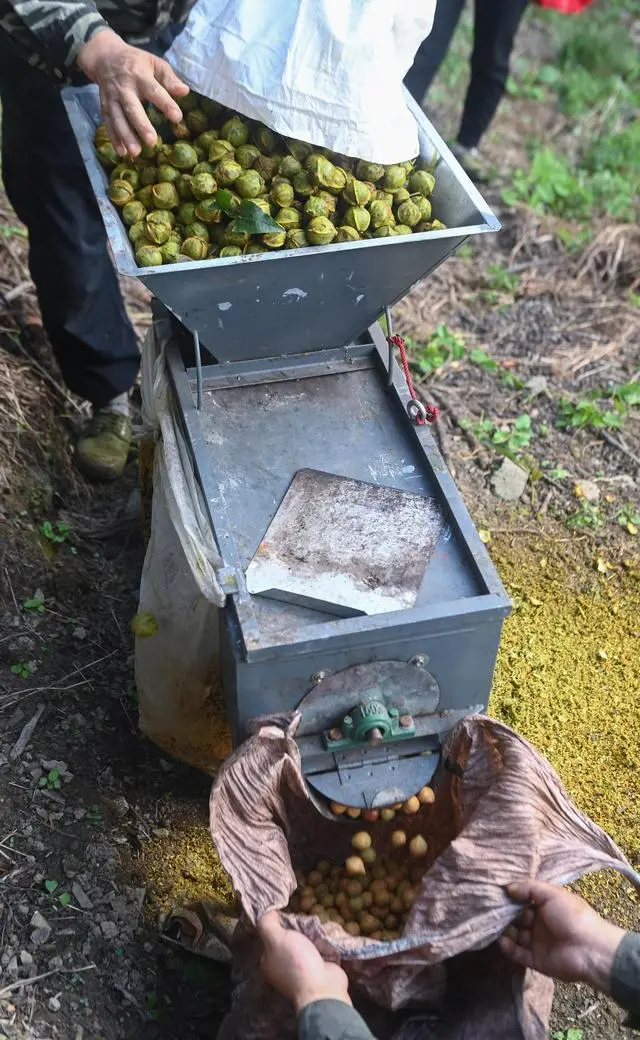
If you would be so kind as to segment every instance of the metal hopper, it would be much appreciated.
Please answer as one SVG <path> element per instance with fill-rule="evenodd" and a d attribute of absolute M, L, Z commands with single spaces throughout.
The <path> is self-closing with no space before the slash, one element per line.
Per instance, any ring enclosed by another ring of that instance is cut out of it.
<path fill-rule="evenodd" d="M 186 328 L 199 334 L 200 342 L 213 358 L 223 361 L 263 358 L 343 346 L 356 340 L 390 304 L 403 297 L 414 284 L 435 269 L 470 235 L 500 229 L 496 218 L 420 109 L 407 94 L 407 99 L 418 123 L 421 155 L 430 162 L 437 154 L 436 185 L 432 199 L 434 214 L 448 226 L 447 230 L 389 238 L 182 264 L 153 268 L 138 268 L 125 228 L 106 194 L 108 181 L 93 148 L 93 133 L 99 121 L 98 99 L 93 88 L 65 91 L 65 104 L 100 208 L 118 272 L 139 278 Z"/>

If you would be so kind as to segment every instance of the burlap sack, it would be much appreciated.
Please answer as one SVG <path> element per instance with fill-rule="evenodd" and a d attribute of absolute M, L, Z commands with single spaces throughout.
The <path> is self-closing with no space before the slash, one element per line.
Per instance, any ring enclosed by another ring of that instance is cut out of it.
<path fill-rule="evenodd" d="M 348 936 L 337 923 L 321 924 L 317 918 L 286 914 L 287 924 L 309 936 L 327 960 L 340 960 L 349 977 L 352 997 L 378 1038 L 413 1040 L 545 1040 L 553 991 L 552 981 L 508 963 L 494 942 L 519 912 L 503 890 L 510 881 L 531 876 L 563 885 L 593 870 L 614 868 L 640 887 L 640 880 L 613 841 L 572 804 L 553 769 L 527 742 L 505 726 L 481 715 L 461 722 L 445 746 L 435 804 L 407 822 L 407 832 L 420 830 L 429 841 L 429 864 L 402 938 L 392 944 Z M 260 948 L 253 926 L 266 910 L 284 908 L 296 886 L 293 866 L 307 869 L 323 857 L 341 862 L 349 850 L 351 834 L 362 825 L 324 820 L 309 800 L 301 774 L 294 719 L 264 725 L 224 765 L 213 787 L 210 805 L 211 832 L 221 859 L 232 879 L 246 914 L 233 939 L 234 1003 L 217 1036 L 226 1040 L 283 1040 L 297 1036 L 291 1007 L 262 981 L 258 967 Z M 384 841 L 375 835 L 376 849 L 384 855 Z"/>

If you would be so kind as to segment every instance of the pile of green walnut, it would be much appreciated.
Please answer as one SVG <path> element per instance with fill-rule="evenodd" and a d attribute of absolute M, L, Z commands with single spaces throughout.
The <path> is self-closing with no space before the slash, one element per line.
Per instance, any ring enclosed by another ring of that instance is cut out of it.
<path fill-rule="evenodd" d="M 446 226 L 433 218 L 430 199 L 435 183 L 434 173 L 414 160 L 387 166 L 346 157 L 297 140 L 280 137 L 265 126 L 248 120 L 193 92 L 179 101 L 184 117 L 180 123 L 169 126 L 153 108 L 148 114 L 160 133 L 154 146 L 144 145 L 139 158 L 120 160 L 103 125 L 98 127 L 94 140 L 97 154 L 110 179 L 108 196 L 120 213 L 134 247 L 137 263 L 142 267 L 321 245 L 439 230 Z"/>

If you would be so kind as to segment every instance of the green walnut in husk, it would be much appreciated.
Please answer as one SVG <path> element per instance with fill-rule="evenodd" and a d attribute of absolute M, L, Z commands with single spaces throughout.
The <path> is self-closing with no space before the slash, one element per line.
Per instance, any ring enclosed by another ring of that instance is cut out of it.
<path fill-rule="evenodd" d="M 262 153 L 271 153 L 276 150 L 278 143 L 277 135 L 270 129 L 263 125 L 257 125 L 254 131 L 253 138 L 257 146 Z"/>
<path fill-rule="evenodd" d="M 224 123 L 220 130 L 220 138 L 229 142 L 234 149 L 242 145 L 246 144 L 249 139 L 249 129 L 246 123 L 237 116 L 233 116 Z"/>
<path fill-rule="evenodd" d="M 192 136 L 191 131 L 185 121 L 181 120 L 180 122 L 173 124 L 171 129 L 176 140 L 189 140 Z"/>
<path fill-rule="evenodd" d="M 243 199 L 254 199 L 258 197 L 264 189 L 265 185 L 263 180 L 259 173 L 254 169 L 245 169 L 234 182 L 234 191 Z"/>
<path fill-rule="evenodd" d="M 245 171 L 252 168 L 256 160 L 261 155 L 260 150 L 254 145 L 250 144 L 246 144 L 239 147 L 235 150 L 235 159 Z"/>
<path fill-rule="evenodd" d="M 250 241 L 244 248 L 243 251 L 244 255 L 261 253 L 265 252 L 262 244 L 257 242 Z"/>
<path fill-rule="evenodd" d="M 158 134 L 154 143 L 149 145 L 145 143 L 141 145 L 140 155 L 142 159 L 154 159 L 161 151 L 164 143 L 162 137 Z"/>
<path fill-rule="evenodd" d="M 109 170 L 117 166 L 120 161 L 120 158 L 110 141 L 106 141 L 101 144 L 96 149 L 99 160 L 106 169 Z"/>
<path fill-rule="evenodd" d="M 216 224 L 221 222 L 223 214 L 216 201 L 215 198 L 206 198 L 195 207 L 195 212 L 190 221 L 185 222 L 190 224 L 195 220 L 200 221 L 205 224 Z"/>
<path fill-rule="evenodd" d="M 150 242 L 145 221 L 141 220 L 131 225 L 128 231 L 128 236 L 135 248 L 138 243 L 143 244 L 150 244 Z"/>
<path fill-rule="evenodd" d="M 208 156 L 211 146 L 218 140 L 219 135 L 217 130 L 213 129 L 208 129 L 197 137 L 195 145 L 203 150 L 206 155 Z"/>
<path fill-rule="evenodd" d="M 368 181 L 375 184 L 383 178 L 385 174 L 385 167 L 380 164 L 359 160 L 356 165 L 356 177 L 363 181 Z"/>
<path fill-rule="evenodd" d="M 121 180 L 128 181 L 136 191 L 140 185 L 140 176 L 138 171 L 126 165 L 120 164 L 110 173 L 110 183 L 112 183 L 116 180 Z"/>
<path fill-rule="evenodd" d="M 167 241 L 171 235 L 172 226 L 165 216 L 163 211 L 155 211 L 147 215 L 145 222 L 148 238 L 155 244 L 160 245 Z"/>
<path fill-rule="evenodd" d="M 109 185 L 108 192 L 108 196 L 112 203 L 120 208 L 133 199 L 135 194 L 135 190 L 129 182 L 119 179 L 114 181 Z"/>
<path fill-rule="evenodd" d="M 268 197 L 257 197 L 259 198 L 252 199 L 251 202 L 264 212 L 266 215 L 271 216 L 272 212 L 272 205 Z"/>
<path fill-rule="evenodd" d="M 314 197 L 321 199 L 326 204 L 329 216 L 335 213 L 337 209 L 337 199 L 335 195 L 329 192 L 322 190 L 318 190 L 314 193 Z"/>
<path fill-rule="evenodd" d="M 337 234 L 337 229 L 327 217 L 315 217 L 308 223 L 306 231 L 307 237 L 309 244 L 317 246 L 330 244 L 335 238 Z"/>
<path fill-rule="evenodd" d="M 227 258 L 241 256 L 243 252 L 242 248 L 238 246 L 230 245 L 226 245 L 221 249 L 219 254 L 220 258 Z"/>
<path fill-rule="evenodd" d="M 199 201 L 214 195 L 218 187 L 216 180 L 212 174 L 208 173 L 194 174 L 191 185 L 191 190 L 195 199 Z"/>
<path fill-rule="evenodd" d="M 359 241 L 361 236 L 355 228 L 349 225 L 342 225 L 338 227 L 335 241 L 338 243 L 342 243 L 352 241 Z"/>
<path fill-rule="evenodd" d="M 345 212 L 342 223 L 346 226 L 352 226 L 359 234 L 363 234 L 368 228 L 371 221 L 371 216 L 368 210 L 363 207 L 349 207 Z"/>
<path fill-rule="evenodd" d="M 394 192 L 405 186 L 407 178 L 406 170 L 401 165 L 389 165 L 385 170 L 382 186 L 385 190 Z"/>
<path fill-rule="evenodd" d="M 262 177 L 266 183 L 270 183 L 274 176 L 277 174 L 280 162 L 270 155 L 260 154 L 254 163 L 253 167 Z"/>
<path fill-rule="evenodd" d="M 347 175 L 344 170 L 336 166 L 332 163 L 324 156 L 315 154 L 309 157 L 305 164 L 305 168 L 316 185 L 321 188 L 337 195 L 345 189 L 347 182 Z M 308 165 L 313 158 L 314 162 L 312 168 Z"/>
<path fill-rule="evenodd" d="M 207 226 L 203 223 L 196 220 L 187 225 L 184 226 L 185 237 L 188 238 L 197 237 L 202 239 L 207 243 L 209 240 L 209 231 Z"/>
<path fill-rule="evenodd" d="M 303 163 L 309 154 L 313 151 L 313 147 L 309 144 L 295 139 L 287 138 L 285 140 L 289 153 L 301 163 Z"/>
<path fill-rule="evenodd" d="M 290 207 L 280 208 L 276 214 L 274 219 L 286 231 L 292 230 L 300 227 L 301 223 L 301 217 L 298 211 Z"/>
<path fill-rule="evenodd" d="M 187 94 L 182 97 L 177 99 L 176 103 L 177 103 L 183 114 L 193 110 L 200 106 L 204 108 L 201 100 L 196 92 L 190 90 Z"/>
<path fill-rule="evenodd" d="M 208 162 L 214 164 L 226 158 L 233 158 L 235 153 L 232 145 L 226 140 L 219 139 L 212 142 L 208 150 Z"/>
<path fill-rule="evenodd" d="M 242 247 L 246 246 L 250 240 L 250 236 L 248 233 L 234 230 L 233 222 L 225 228 L 224 236 L 223 240 L 225 245 L 234 245 Z"/>
<path fill-rule="evenodd" d="M 309 198 L 305 204 L 303 210 L 304 214 L 310 219 L 317 217 L 329 217 L 330 213 L 329 207 L 324 199 L 314 195 Z"/>
<path fill-rule="evenodd" d="M 394 194 L 392 192 L 388 192 L 380 189 L 376 191 L 374 201 L 379 201 L 386 202 L 389 206 L 393 205 L 394 198 Z"/>
<path fill-rule="evenodd" d="M 408 184 L 409 190 L 413 193 L 418 193 L 425 197 L 431 196 L 435 185 L 435 178 L 433 174 L 428 171 L 420 170 L 414 170 L 409 177 Z"/>
<path fill-rule="evenodd" d="M 149 164 L 150 165 L 141 166 L 139 173 L 140 177 L 140 183 L 142 187 L 148 187 L 158 182 L 158 169 L 155 165 Z"/>
<path fill-rule="evenodd" d="M 411 226 L 404 224 L 396 224 L 395 228 L 392 229 L 395 235 L 404 235 L 411 234 L 412 230 Z"/>
<path fill-rule="evenodd" d="M 182 251 L 181 246 L 181 242 L 173 239 L 169 239 L 159 247 L 164 263 L 174 263 L 178 262 Z"/>
<path fill-rule="evenodd" d="M 281 161 L 278 168 L 278 173 L 286 178 L 290 179 L 302 170 L 302 163 L 292 155 L 285 155 Z"/>
<path fill-rule="evenodd" d="M 111 143 L 109 132 L 107 128 L 104 124 L 100 124 L 96 129 L 94 135 L 94 144 L 96 148 L 99 148 L 102 144 Z"/>
<path fill-rule="evenodd" d="M 143 204 L 137 200 L 131 200 L 122 207 L 122 219 L 126 226 L 131 226 L 144 220 L 147 212 Z"/>
<path fill-rule="evenodd" d="M 192 260 L 197 261 L 205 259 L 207 256 L 209 247 L 207 241 L 200 237 L 192 236 L 185 239 L 182 245 L 182 253 Z"/>
<path fill-rule="evenodd" d="M 220 115 L 223 110 L 223 106 L 219 102 L 205 97 L 200 97 L 199 105 L 205 113 L 209 119 L 214 120 Z"/>
<path fill-rule="evenodd" d="M 189 201 L 193 199 L 193 196 L 191 191 L 192 175 L 188 174 L 182 173 L 175 183 L 176 189 L 181 200 L 185 201 Z"/>
<path fill-rule="evenodd" d="M 404 202 L 408 201 L 411 197 L 410 192 L 405 188 L 401 188 L 396 191 L 393 196 L 393 202 L 394 206 L 398 206 Z"/>
<path fill-rule="evenodd" d="M 300 228 L 295 228 L 287 231 L 285 241 L 285 248 L 290 249 L 306 247 L 309 243 L 305 231 Z"/>
<path fill-rule="evenodd" d="M 396 221 L 391 206 L 385 201 L 376 199 L 372 202 L 369 207 L 372 228 L 375 230 L 383 226 L 393 226 Z"/>
<path fill-rule="evenodd" d="M 223 159 L 214 166 L 214 173 L 217 183 L 223 187 L 229 187 L 235 183 L 242 173 L 242 167 L 232 159 Z"/>
<path fill-rule="evenodd" d="M 161 250 L 158 246 L 152 245 L 141 245 L 136 251 L 136 261 L 139 267 L 155 266 L 159 266 L 163 264 L 163 258 Z"/>
<path fill-rule="evenodd" d="M 289 181 L 284 178 L 279 178 L 277 182 L 273 184 L 269 194 L 272 201 L 280 208 L 290 206 L 294 199 L 294 187 Z"/>
<path fill-rule="evenodd" d="M 209 161 L 204 160 L 197 163 L 192 172 L 191 176 L 197 176 L 198 174 L 205 173 L 213 175 L 213 166 Z"/>
<path fill-rule="evenodd" d="M 197 218 L 195 218 L 196 202 L 184 202 L 179 207 L 176 214 L 179 223 L 185 225 L 190 223 Z"/>
<path fill-rule="evenodd" d="M 409 199 L 403 202 L 398 206 L 396 211 L 398 220 L 400 224 L 408 225 L 411 228 L 420 222 L 421 218 L 421 214 L 419 206 Z"/>
<path fill-rule="evenodd" d="M 381 238 L 392 237 L 395 232 L 395 227 L 388 225 L 383 225 L 373 230 L 372 237 L 377 238 Z"/>
<path fill-rule="evenodd" d="M 146 209 L 153 209 L 154 207 L 153 185 L 147 185 L 139 190 L 134 197 L 139 201 L 142 202 Z"/>
<path fill-rule="evenodd" d="M 420 211 L 420 217 L 421 221 L 428 221 L 431 219 L 432 209 L 430 200 L 424 196 L 417 193 L 411 196 L 411 201 L 417 206 Z"/>
<path fill-rule="evenodd" d="M 308 174 L 304 171 L 302 171 L 293 177 L 293 187 L 296 195 L 303 197 L 309 197 L 315 193 L 315 184 Z"/>
<path fill-rule="evenodd" d="M 181 176 L 180 171 L 174 166 L 168 163 L 163 163 L 157 167 L 156 178 L 155 183 L 169 183 L 174 184 Z"/>
<path fill-rule="evenodd" d="M 189 142 L 177 140 L 170 150 L 170 163 L 182 171 L 192 170 L 199 160 L 196 149 Z"/>
<path fill-rule="evenodd" d="M 195 108 L 187 113 L 185 120 L 188 127 L 192 134 L 197 137 L 205 132 L 208 127 L 208 118 L 202 109 Z"/>
<path fill-rule="evenodd" d="M 169 210 L 179 207 L 180 200 L 174 184 L 168 183 L 158 183 L 151 188 L 154 206 L 158 209 Z"/>
<path fill-rule="evenodd" d="M 284 247 L 286 240 L 286 233 L 284 230 L 281 232 L 272 232 L 262 235 L 261 238 L 262 242 L 270 249 L 279 249 Z"/>
<path fill-rule="evenodd" d="M 447 230 L 447 225 L 436 219 L 431 222 L 430 230 L 432 231 L 441 230 Z"/>
<path fill-rule="evenodd" d="M 373 196 L 373 192 L 370 186 L 362 181 L 352 178 L 348 182 L 342 194 L 342 198 L 351 206 L 367 206 Z"/>

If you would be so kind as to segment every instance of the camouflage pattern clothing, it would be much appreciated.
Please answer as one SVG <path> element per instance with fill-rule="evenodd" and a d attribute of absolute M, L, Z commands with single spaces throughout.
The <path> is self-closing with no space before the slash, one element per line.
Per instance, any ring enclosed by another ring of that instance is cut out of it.
<path fill-rule="evenodd" d="M 60 83 L 73 79 L 74 64 L 82 46 L 101 30 L 110 27 L 130 43 L 140 45 L 161 34 L 170 24 L 181 25 L 185 20 L 195 0 L 98 0 L 94 3 L 90 0 L 0 0 L 0 27 L 10 38 L 22 57 L 34 66 L 45 70 Z"/>

